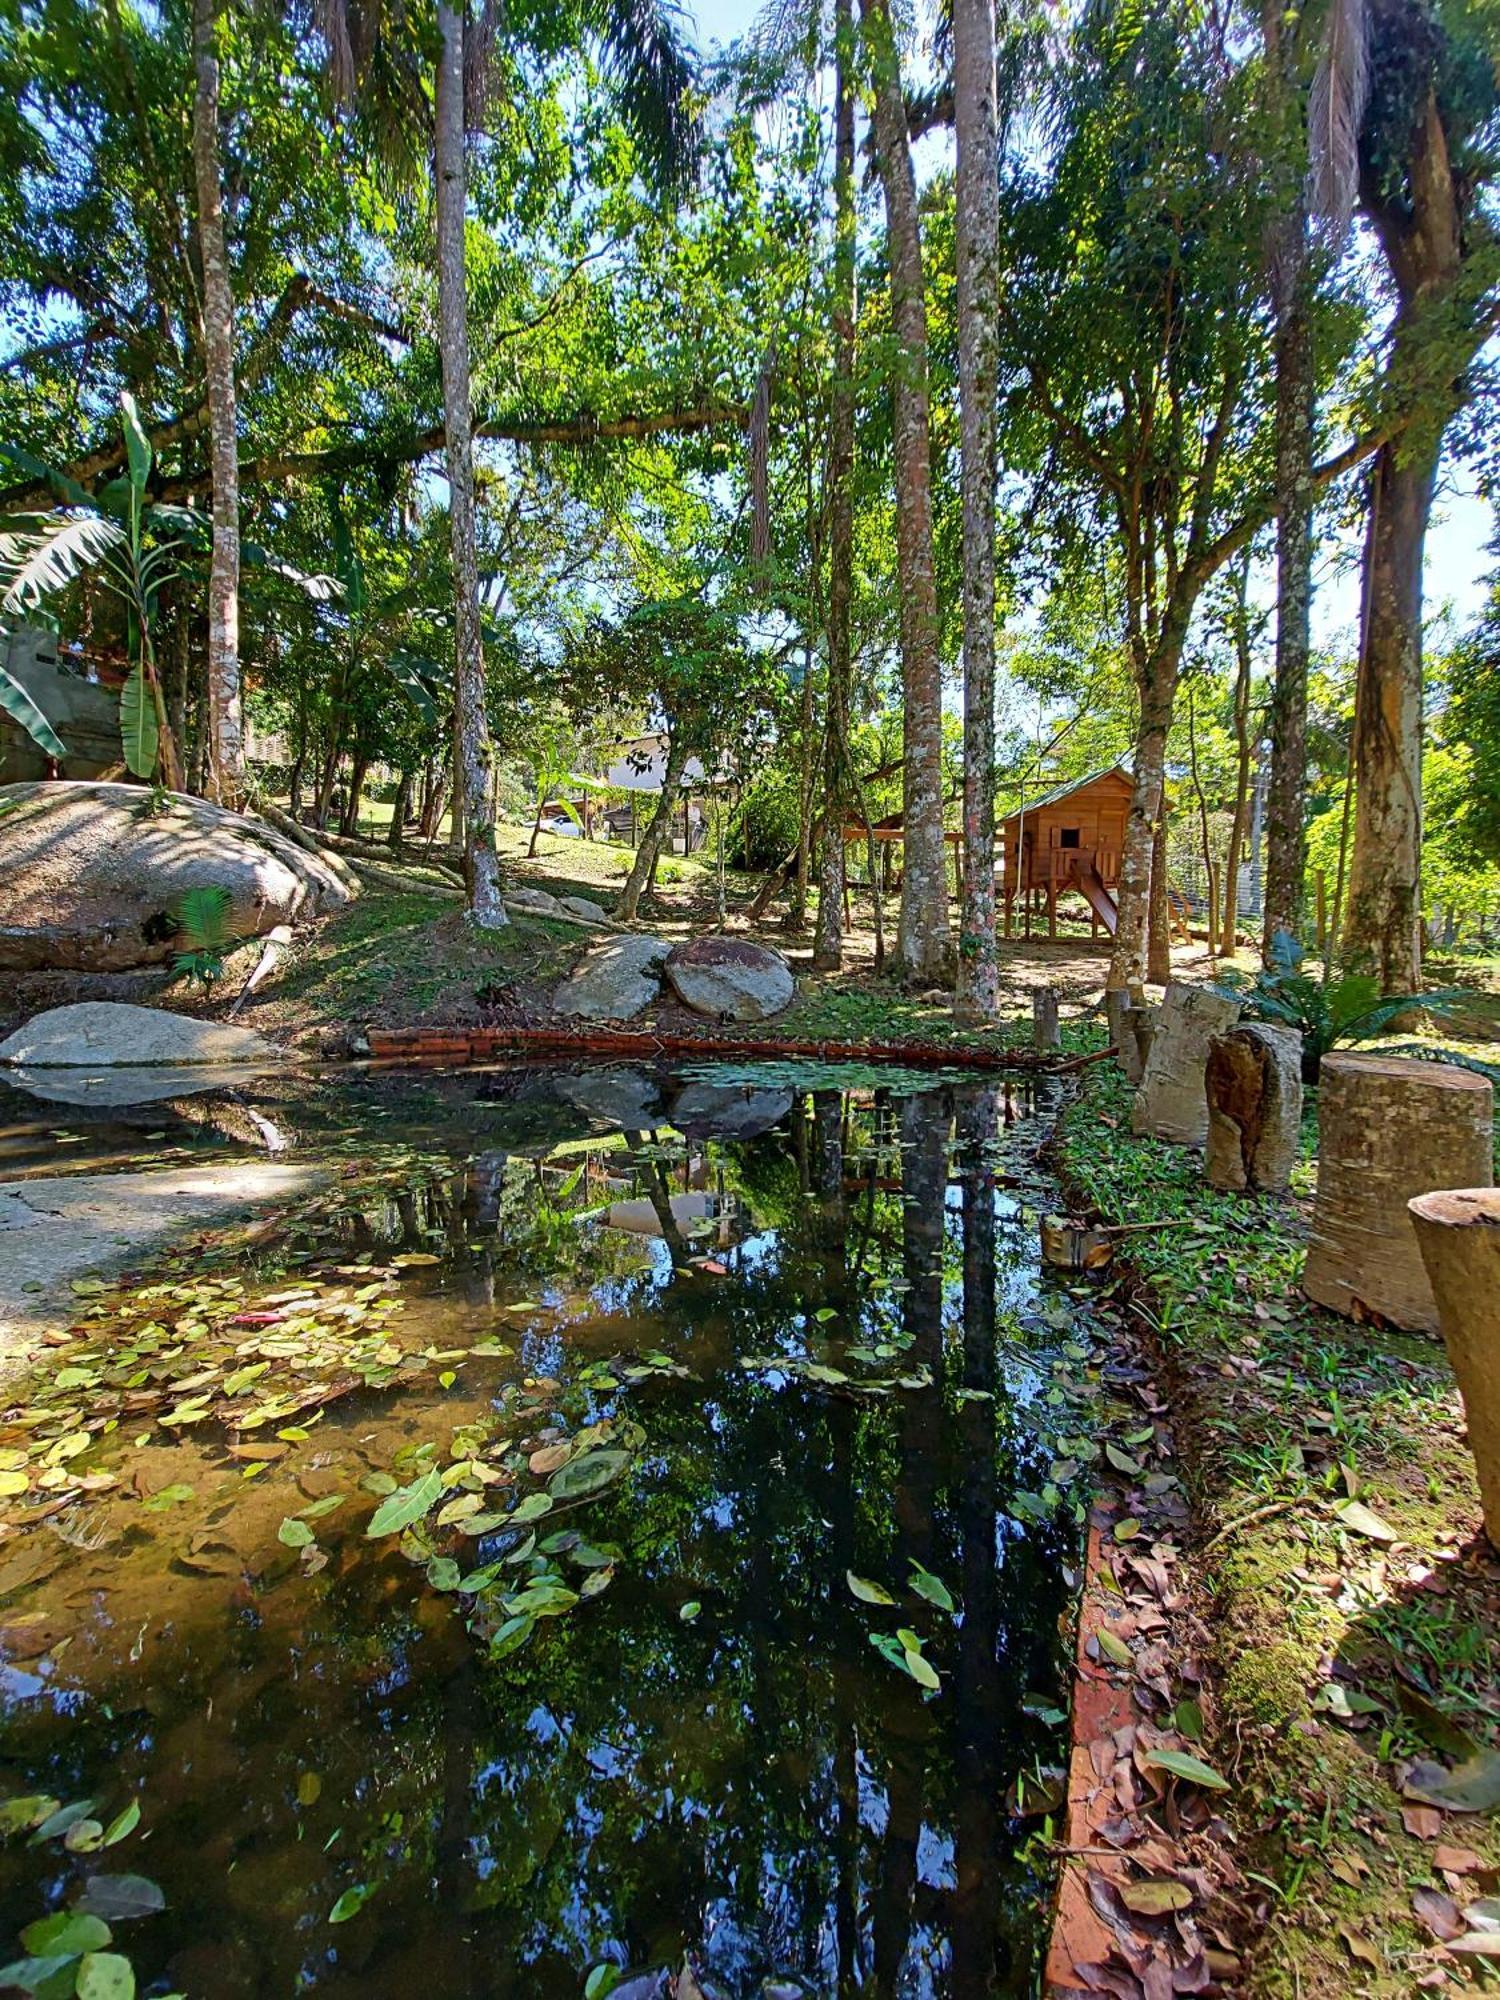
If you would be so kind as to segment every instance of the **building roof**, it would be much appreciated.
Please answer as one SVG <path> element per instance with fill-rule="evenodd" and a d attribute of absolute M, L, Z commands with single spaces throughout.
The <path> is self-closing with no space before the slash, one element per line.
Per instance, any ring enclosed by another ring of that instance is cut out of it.
<path fill-rule="evenodd" d="M 1133 780 L 1129 771 L 1121 764 L 1117 763 L 1055 787 L 1032 798 L 1026 798 L 1016 810 L 1006 815 L 1004 823 L 1019 819 L 1023 810 L 1028 817 L 1104 781 L 1115 780 L 1129 788 L 1133 788 Z"/>

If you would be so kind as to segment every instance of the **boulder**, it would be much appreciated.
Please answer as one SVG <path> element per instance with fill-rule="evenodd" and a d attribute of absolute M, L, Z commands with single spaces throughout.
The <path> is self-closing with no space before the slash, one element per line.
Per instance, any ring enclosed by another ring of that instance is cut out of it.
<path fill-rule="evenodd" d="M 1131 1126 L 1137 1136 L 1151 1136 L 1171 1143 L 1200 1147 L 1205 1144 L 1208 1130 L 1208 1111 L 1204 1077 L 1209 1045 L 1214 1036 L 1234 1026 L 1239 1016 L 1239 1003 L 1209 988 L 1174 982 L 1168 986 L 1159 1011 L 1141 1081 L 1132 1105 Z"/>
<path fill-rule="evenodd" d="M 655 999 L 660 991 L 659 970 L 670 949 L 664 940 L 647 935 L 635 934 L 608 938 L 593 947 L 556 991 L 553 1004 L 557 1013 L 595 1020 L 629 1019 Z"/>
<path fill-rule="evenodd" d="M 632 1066 L 614 1066 L 561 1076 L 557 1084 L 558 1091 L 569 1103 L 607 1124 L 628 1132 L 651 1129 L 660 1121 L 662 1111 L 661 1092 L 656 1080 L 643 1070 Z"/>
<path fill-rule="evenodd" d="M 34 1017 L 0 1044 L 0 1063 L 33 1069 L 100 1069 L 114 1067 L 228 1065 L 264 1069 L 282 1062 L 281 1052 L 264 1037 L 250 1029 L 150 1008 L 111 1002 L 85 1002 L 49 1010 Z"/>
<path fill-rule="evenodd" d="M 609 921 L 609 914 L 601 905 L 589 898 L 573 894 L 557 897 L 557 904 L 563 912 L 587 922 L 603 924 Z"/>
<path fill-rule="evenodd" d="M 1294 1029 L 1251 1021 L 1213 1039 L 1209 1045 L 1205 1073 L 1208 1128 L 1204 1175 L 1210 1186 L 1226 1191 L 1285 1192 L 1298 1156 L 1302 1108 L 1301 1037 Z"/>
<path fill-rule="evenodd" d="M 558 897 L 550 892 L 528 886 L 506 890 L 505 899 L 506 903 L 526 911 L 544 915 L 556 915 L 562 906 Z"/>
<path fill-rule="evenodd" d="M 230 894 L 228 926 L 238 939 L 260 935 L 282 925 L 309 920 L 348 903 L 353 893 L 330 865 L 259 822 L 186 795 L 169 794 L 161 812 L 147 812 L 148 792 L 124 783 L 56 782 L 0 787 L 0 969 L 110 972 L 168 961 L 180 947 L 173 912 L 186 890 L 219 886 Z"/>
<path fill-rule="evenodd" d="M 739 939 L 711 935 L 676 946 L 666 961 L 665 976 L 677 997 L 693 1011 L 718 1020 L 751 1021 L 766 1019 L 785 1010 L 795 995 L 795 980 L 785 960 L 774 950 Z"/>

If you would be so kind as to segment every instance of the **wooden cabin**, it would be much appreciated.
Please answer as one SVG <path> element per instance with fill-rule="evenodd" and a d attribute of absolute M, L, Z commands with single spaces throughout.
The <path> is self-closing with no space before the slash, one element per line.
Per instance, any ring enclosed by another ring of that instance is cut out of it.
<path fill-rule="evenodd" d="M 1003 857 L 1002 889 L 1005 935 L 1011 935 L 1016 901 L 1020 899 L 1026 936 L 1030 936 L 1033 911 L 1046 910 L 1049 937 L 1055 937 L 1057 905 L 1063 893 L 1078 892 L 1089 905 L 1096 937 L 1101 926 L 1112 935 L 1116 929 L 1119 870 L 1134 780 L 1124 767 L 1117 765 L 1030 797 L 1023 794 L 1017 809 L 1000 823 L 997 842 Z"/>

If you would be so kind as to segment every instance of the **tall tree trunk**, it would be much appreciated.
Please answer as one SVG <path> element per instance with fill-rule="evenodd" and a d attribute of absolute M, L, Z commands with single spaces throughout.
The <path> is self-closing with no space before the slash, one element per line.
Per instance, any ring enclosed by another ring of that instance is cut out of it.
<path fill-rule="evenodd" d="M 848 761 L 848 718 L 851 672 L 851 611 L 853 572 L 853 473 L 855 406 L 856 249 L 855 238 L 855 125 L 852 0 L 835 0 L 836 51 L 835 160 L 836 213 L 833 286 L 834 358 L 828 464 L 830 569 L 829 574 L 827 728 L 824 761 L 824 815 L 813 964 L 819 970 L 837 970 L 842 959 L 842 903 L 845 890 L 845 804 L 850 792 Z"/>
<path fill-rule="evenodd" d="M 398 854 L 403 846 L 405 822 L 409 811 L 413 782 L 413 772 L 404 766 L 400 771 L 397 789 L 393 803 L 392 816 L 388 833 L 388 845 Z"/>
<path fill-rule="evenodd" d="M 896 516 L 904 716 L 903 815 L 904 863 L 896 955 L 904 978 L 920 983 L 945 979 L 952 973 L 946 854 L 943 830 L 941 677 L 932 526 L 927 330 L 920 221 L 899 61 L 887 0 L 859 0 L 874 82 L 875 132 L 887 222 L 892 320 L 897 350 L 892 387 L 894 420 Z"/>
<path fill-rule="evenodd" d="M 1233 592 L 1232 631 L 1236 654 L 1236 677 L 1233 702 L 1233 722 L 1236 746 L 1236 789 L 1225 871 L 1219 950 L 1221 959 L 1233 958 L 1237 949 L 1238 879 L 1248 826 L 1252 751 L 1251 720 L 1251 652 L 1247 601 L 1248 559 L 1236 566 L 1231 579 Z"/>
<path fill-rule="evenodd" d="M 998 1011 L 994 872 L 995 522 L 998 295 L 998 149 L 996 105 L 994 0 L 954 0 L 953 19 L 956 141 L 956 258 L 962 473 L 964 725 L 964 864 L 957 978 L 960 1007 L 968 1015 L 991 1019 Z"/>
<path fill-rule="evenodd" d="M 1164 785 L 1161 802 L 1154 829 L 1151 854 L 1151 876 L 1148 909 L 1147 978 L 1152 983 L 1165 985 L 1171 981 L 1171 909 L 1169 888 L 1168 835 L 1169 808 Z"/>
<path fill-rule="evenodd" d="M 1145 980 L 1153 851 L 1163 807 L 1165 761 L 1180 662 L 1180 640 L 1174 638 L 1161 641 L 1153 651 L 1140 678 L 1140 713 L 1134 757 L 1133 789 L 1121 852 L 1117 927 L 1107 982 L 1110 990 L 1138 989 Z"/>
<path fill-rule="evenodd" d="M 1293 212 L 1278 221 L 1275 283 L 1277 292 L 1275 446 L 1277 582 L 1276 662 L 1271 705 L 1271 763 L 1266 805 L 1266 871 L 1263 913 L 1263 953 L 1269 963 L 1270 941 L 1279 929 L 1299 937 L 1304 919 L 1306 855 L 1306 727 L 1312 576 L 1314 488 L 1312 475 L 1315 393 L 1305 207 L 1299 197 Z"/>
<path fill-rule="evenodd" d="M 813 730 L 814 714 L 813 670 L 814 666 L 814 644 L 810 632 L 806 642 L 803 686 L 801 692 L 799 735 L 798 830 L 789 925 L 796 932 L 804 931 L 806 923 L 812 852 L 815 749 Z"/>
<path fill-rule="evenodd" d="M 198 210 L 198 233 L 203 276 L 203 315 L 211 446 L 212 544 L 209 578 L 207 772 L 209 793 L 221 804 L 237 808 L 244 800 L 245 782 L 238 619 L 240 553 L 237 430 L 233 304 L 225 236 L 219 152 L 219 70 L 216 51 L 216 0 L 194 0 L 192 29 L 195 72 L 192 143 Z"/>
<path fill-rule="evenodd" d="M 464 19 L 448 0 L 438 0 L 439 53 L 436 76 L 434 169 L 438 255 L 439 329 L 447 449 L 451 550 L 455 598 L 457 744 L 463 791 L 455 799 L 455 819 L 463 808 L 463 866 L 470 919 L 486 929 L 506 926 L 489 786 L 493 751 L 488 729 L 477 567 L 465 249 L 466 185 L 464 98 Z"/>
<path fill-rule="evenodd" d="M 1444 430 L 1460 399 L 1458 376 L 1482 338 L 1470 321 L 1457 341 L 1451 319 L 1464 259 L 1460 184 L 1455 180 L 1436 92 L 1429 83 L 1425 105 L 1415 121 L 1406 190 L 1398 203 L 1383 182 L 1361 190 L 1396 284 L 1399 305 L 1386 375 L 1391 385 L 1418 399 L 1414 420 L 1400 440 L 1381 447 L 1372 470 L 1370 531 L 1366 543 L 1366 614 L 1360 660 L 1353 756 L 1355 822 L 1342 950 L 1346 969 L 1376 973 L 1385 993 L 1414 992 L 1421 986 L 1420 905 L 1423 555 Z"/>
<path fill-rule="evenodd" d="M 669 732 L 667 756 L 660 801 L 637 847 L 616 913 L 621 922 L 634 922 L 639 904 L 653 873 L 661 847 L 670 829 L 688 756 L 687 742 L 682 731 Z"/>
<path fill-rule="evenodd" d="M 351 771 L 349 785 L 340 822 L 340 833 L 345 837 L 357 836 L 359 807 L 370 760 L 365 752 L 357 747 L 351 759 Z"/>

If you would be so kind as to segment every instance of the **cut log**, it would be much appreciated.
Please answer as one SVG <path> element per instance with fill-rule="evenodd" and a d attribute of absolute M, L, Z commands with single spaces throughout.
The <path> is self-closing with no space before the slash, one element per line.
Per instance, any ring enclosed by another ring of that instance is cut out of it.
<path fill-rule="evenodd" d="M 1487 1079 L 1455 1066 L 1376 1055 L 1330 1054 L 1321 1066 L 1318 1190 L 1303 1283 L 1310 1299 L 1348 1317 L 1374 1314 L 1401 1328 L 1438 1333 L 1440 1317 L 1406 1204 L 1433 1189 L 1489 1186 L 1492 1182 L 1492 1089 Z"/>
<path fill-rule="evenodd" d="M 1205 1072 L 1208 1129 L 1204 1175 L 1210 1185 L 1224 1191 L 1284 1192 L 1297 1159 L 1302 1108 L 1301 1037 L 1290 1029 L 1257 1022 L 1242 1025 L 1210 1041 Z"/>
<path fill-rule="evenodd" d="M 1168 986 L 1159 1010 L 1140 1086 L 1132 1106 L 1132 1130 L 1139 1136 L 1150 1136 L 1177 1144 L 1202 1147 L 1207 1139 L 1208 1117 L 1204 1075 L 1210 1041 L 1236 1024 L 1240 1003 L 1210 989 L 1174 982 Z"/>
<path fill-rule="evenodd" d="M 1486 1531 L 1492 1544 L 1500 1549 L 1500 1191 L 1488 1186 L 1426 1193 L 1407 1204 L 1422 1259 L 1436 1300 L 1443 1337 L 1464 1405 L 1470 1448 L 1475 1460 Z"/>
<path fill-rule="evenodd" d="M 1034 1047 L 1043 1052 L 1056 1050 L 1061 1048 L 1058 995 L 1055 989 L 1046 986 L 1033 991 Z"/>

